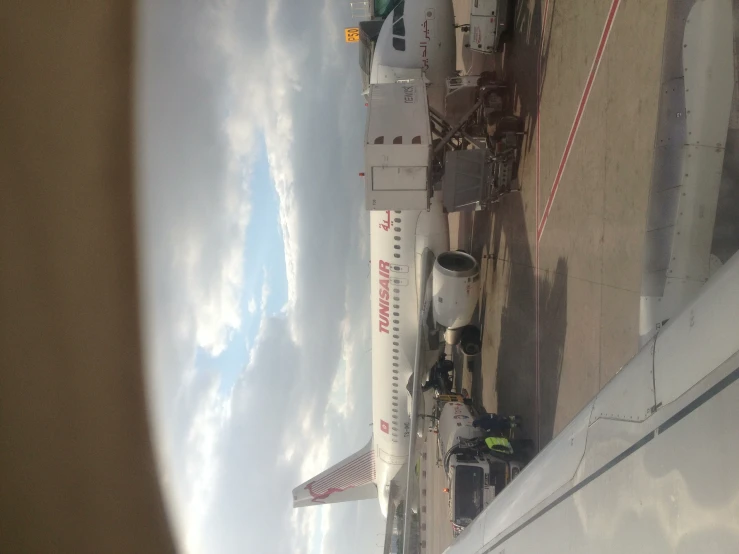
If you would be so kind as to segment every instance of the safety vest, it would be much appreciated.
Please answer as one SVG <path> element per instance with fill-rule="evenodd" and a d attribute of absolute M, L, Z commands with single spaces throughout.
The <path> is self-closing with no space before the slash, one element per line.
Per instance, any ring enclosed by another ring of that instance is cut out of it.
<path fill-rule="evenodd" d="M 513 453 L 513 450 L 508 439 L 501 437 L 488 437 L 484 439 L 487 446 L 490 450 L 511 454 Z"/>

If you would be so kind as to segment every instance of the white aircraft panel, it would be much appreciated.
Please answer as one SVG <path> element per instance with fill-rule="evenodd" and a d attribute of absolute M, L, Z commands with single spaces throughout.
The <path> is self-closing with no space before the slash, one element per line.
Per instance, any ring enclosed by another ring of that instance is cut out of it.
<path fill-rule="evenodd" d="M 674 225 L 676 234 L 673 238 L 667 276 L 682 279 L 704 282 L 709 278 L 709 261 L 724 155 L 723 148 L 685 145 L 683 154 L 684 158 L 682 166 L 684 173 L 679 191 L 680 193 Z M 671 304 L 675 311 L 683 307 L 683 303 L 678 301 Z M 690 295 L 678 300 L 692 299 L 695 295 Z M 668 290 L 664 295 L 667 301 Z"/>
<path fill-rule="evenodd" d="M 733 18 L 731 0 L 672 0 L 674 11 L 666 26 L 662 92 L 655 148 L 654 169 L 647 228 L 640 319 L 640 334 L 642 343 L 654 335 L 663 321 L 678 313 L 693 298 L 710 275 L 712 244 L 734 87 Z"/>
<path fill-rule="evenodd" d="M 649 417 L 655 404 L 653 373 L 653 358 L 654 338 L 638 352 L 629 364 L 629 371 L 619 371 L 611 380 L 608 387 L 605 388 L 596 396 L 591 422 L 595 421 L 600 418 L 630 421 L 642 421 Z"/>
<path fill-rule="evenodd" d="M 734 84 L 733 45 L 733 17 L 731 0 L 697 1 L 691 10 L 685 25 L 683 57 L 683 67 L 690 69 L 684 73 L 687 116 L 688 144 L 695 144 L 696 137 L 702 137 L 701 143 L 712 147 L 725 145 Z"/>
<path fill-rule="evenodd" d="M 734 256 L 722 269 L 718 271 L 704 287 L 699 301 L 693 301 L 682 313 L 667 324 L 664 332 L 657 336 L 655 354 L 655 379 L 657 404 L 666 405 L 677 398 L 739 349 L 739 333 L 736 328 L 739 315 L 739 256 Z"/>

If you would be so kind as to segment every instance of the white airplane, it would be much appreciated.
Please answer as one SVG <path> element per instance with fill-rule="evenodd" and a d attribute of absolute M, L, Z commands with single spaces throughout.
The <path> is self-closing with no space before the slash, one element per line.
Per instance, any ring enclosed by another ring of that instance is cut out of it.
<path fill-rule="evenodd" d="M 406 387 L 413 375 L 417 345 L 422 340 L 422 369 L 427 371 L 439 358 L 439 345 L 430 344 L 418 332 L 422 282 L 428 275 L 421 274 L 424 256 L 436 258 L 433 274 L 435 296 L 444 298 L 449 303 L 452 315 L 436 318 L 444 320 L 448 328 L 460 328 L 470 320 L 476 304 L 479 287 L 479 265 L 470 255 L 460 252 L 449 252 L 448 222 L 439 201 L 433 198 L 430 211 L 370 212 L 371 234 L 372 369 L 373 431 L 371 440 L 364 448 L 292 490 L 294 506 L 300 507 L 378 497 L 383 515 L 387 515 L 391 480 L 395 480 L 402 491 L 405 475 L 399 473 L 408 460 L 411 423 L 409 415 L 410 396 Z"/>
<path fill-rule="evenodd" d="M 456 76 L 456 44 L 452 0 L 406 0 L 401 2 L 387 15 L 377 36 L 363 37 L 360 55 L 360 65 L 365 73 L 365 82 L 371 84 L 393 83 L 411 77 L 419 69 L 423 70 L 427 84 L 428 104 L 440 113 L 444 113 L 444 101 L 446 93 L 446 78 Z M 369 22 L 373 28 L 375 22 Z"/>
<path fill-rule="evenodd" d="M 378 497 L 382 514 L 387 516 L 391 481 L 403 489 L 406 475 L 398 474 L 408 461 L 411 421 L 409 415 L 410 397 L 406 387 L 413 375 L 417 341 L 423 341 L 421 370 L 425 373 L 438 360 L 438 345 L 429 345 L 419 333 L 419 312 L 422 305 L 421 284 L 428 276 L 422 275 L 423 257 L 430 256 L 436 260 L 434 267 L 434 289 L 437 298 L 444 294 L 449 311 L 442 318 L 447 328 L 460 328 L 468 323 L 476 306 L 479 283 L 479 266 L 472 256 L 459 252 L 449 252 L 448 222 L 438 195 L 431 199 L 430 211 L 371 211 L 370 216 L 371 234 L 372 372 L 373 436 L 365 447 L 293 490 L 294 508 Z M 442 112 L 447 77 L 455 75 L 455 49 L 454 20 L 451 0 L 407 0 L 398 4 L 384 21 L 375 43 L 370 80 L 372 84 L 393 83 L 424 71 L 430 105 L 435 100 L 436 108 Z"/>

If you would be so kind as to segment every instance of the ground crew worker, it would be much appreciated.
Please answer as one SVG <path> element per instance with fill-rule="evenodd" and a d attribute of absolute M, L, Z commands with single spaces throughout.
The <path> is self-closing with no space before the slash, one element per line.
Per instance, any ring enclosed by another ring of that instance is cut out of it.
<path fill-rule="evenodd" d="M 513 455 L 513 449 L 508 439 L 503 437 L 485 437 L 485 444 L 491 451 L 509 455 Z"/>
<path fill-rule="evenodd" d="M 422 386 L 422 391 L 425 392 L 433 388 L 437 389 L 441 393 L 448 393 L 451 386 L 451 374 L 454 370 L 453 362 L 444 359 L 444 355 L 436 364 L 435 364 L 430 373 L 428 381 Z"/>

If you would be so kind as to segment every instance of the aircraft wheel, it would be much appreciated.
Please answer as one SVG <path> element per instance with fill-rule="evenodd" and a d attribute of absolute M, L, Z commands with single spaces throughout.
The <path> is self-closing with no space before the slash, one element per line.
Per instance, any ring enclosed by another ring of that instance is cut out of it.
<path fill-rule="evenodd" d="M 463 330 L 460 345 L 462 352 L 465 356 L 472 357 L 479 355 L 481 351 L 481 340 L 479 328 L 469 325 Z"/>
<path fill-rule="evenodd" d="M 477 356 L 481 350 L 479 345 L 475 343 L 463 343 L 461 346 L 462 351 L 465 355 L 470 357 Z"/>

